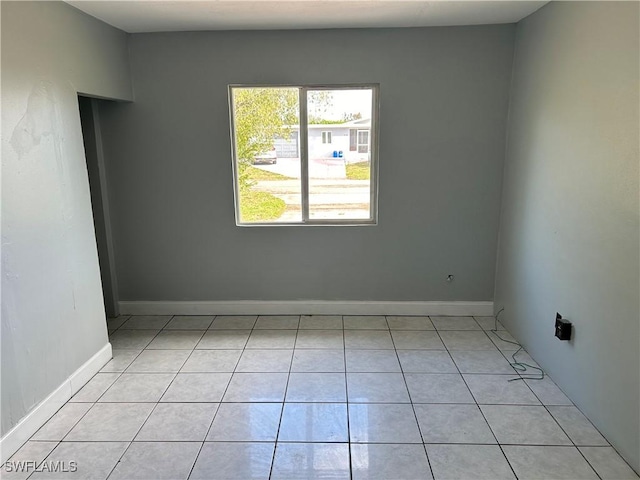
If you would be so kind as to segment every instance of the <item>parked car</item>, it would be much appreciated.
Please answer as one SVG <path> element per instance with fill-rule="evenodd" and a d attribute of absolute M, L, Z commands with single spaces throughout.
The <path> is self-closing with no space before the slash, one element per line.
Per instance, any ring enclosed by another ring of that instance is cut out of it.
<path fill-rule="evenodd" d="M 272 147 L 271 149 L 260 154 L 255 156 L 252 163 L 254 164 L 277 164 L 277 157 L 276 148 Z"/>

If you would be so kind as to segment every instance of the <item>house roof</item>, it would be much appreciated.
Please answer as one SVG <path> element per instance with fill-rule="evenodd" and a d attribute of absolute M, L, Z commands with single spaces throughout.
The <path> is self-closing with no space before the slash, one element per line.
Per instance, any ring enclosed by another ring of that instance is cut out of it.
<path fill-rule="evenodd" d="M 309 124 L 307 129 L 323 129 L 350 128 L 367 129 L 371 127 L 371 119 L 360 119 L 358 120 L 340 123 L 322 124 Z M 299 125 L 291 125 L 290 128 L 295 129 L 299 129 Z"/>

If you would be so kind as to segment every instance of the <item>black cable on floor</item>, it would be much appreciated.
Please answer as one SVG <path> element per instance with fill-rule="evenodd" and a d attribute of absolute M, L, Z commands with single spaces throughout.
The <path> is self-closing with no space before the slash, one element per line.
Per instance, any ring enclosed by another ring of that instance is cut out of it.
<path fill-rule="evenodd" d="M 525 377 L 521 376 L 518 378 L 510 379 L 508 382 L 520 380 L 543 380 L 545 376 L 544 371 L 539 367 L 518 361 L 516 358 L 517 354 L 523 350 L 523 346 L 516 342 L 501 337 L 498 333 L 498 316 L 505 310 L 502 307 L 494 316 L 495 323 L 494 324 L 494 329 L 491 330 L 500 340 L 517 346 L 518 348 L 512 355 L 513 362 L 510 362 L 511 366 L 516 370 L 520 372 L 526 372 L 529 368 L 534 369 L 540 372 L 539 376 L 531 376 Z"/>

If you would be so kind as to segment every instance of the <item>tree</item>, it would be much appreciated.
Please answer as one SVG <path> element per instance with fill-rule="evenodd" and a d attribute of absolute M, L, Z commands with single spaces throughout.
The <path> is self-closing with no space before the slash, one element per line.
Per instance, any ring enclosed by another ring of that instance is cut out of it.
<path fill-rule="evenodd" d="M 322 124 L 339 123 L 324 117 L 333 104 L 333 96 L 331 91 L 325 90 L 312 90 L 308 92 L 307 106 L 308 114 L 308 124 Z"/>
<path fill-rule="evenodd" d="M 345 123 L 352 121 L 358 120 L 362 119 L 362 114 L 359 112 L 353 113 L 345 113 L 347 112 L 343 113 L 342 122 Z"/>
<path fill-rule="evenodd" d="M 299 123 L 299 89 L 294 87 L 288 87 L 274 88 L 233 88 L 233 97 L 234 127 L 238 168 L 238 178 L 240 189 L 245 190 L 254 184 L 249 177 L 248 167 L 255 156 L 273 148 L 275 138 L 280 137 L 287 138 L 290 134 L 292 127 Z M 333 98 L 330 91 L 309 91 L 308 102 L 308 112 L 323 113 L 330 107 Z"/>
<path fill-rule="evenodd" d="M 255 156 L 272 148 L 274 140 L 277 136 L 284 137 L 289 135 L 291 126 L 298 124 L 298 88 L 234 88 L 233 93 L 233 101 L 235 128 L 236 153 L 238 162 L 239 187 L 243 190 L 253 185 L 248 177 L 247 168 Z"/>

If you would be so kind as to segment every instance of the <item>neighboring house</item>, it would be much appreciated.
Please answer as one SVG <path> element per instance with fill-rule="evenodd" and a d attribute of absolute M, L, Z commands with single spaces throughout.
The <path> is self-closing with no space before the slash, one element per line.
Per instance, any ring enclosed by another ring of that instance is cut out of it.
<path fill-rule="evenodd" d="M 345 162 L 350 163 L 369 160 L 370 144 L 371 137 L 370 133 L 371 123 L 370 119 L 362 119 L 349 122 L 334 124 L 312 124 L 308 126 L 309 159 L 324 158 L 333 158 L 333 152 L 341 152 Z M 299 128 L 296 124 L 293 128 L 288 139 L 276 138 L 274 144 L 279 158 L 286 158 L 299 157 Z"/>
<path fill-rule="evenodd" d="M 276 137 L 274 140 L 274 144 L 278 158 L 299 158 L 299 128 L 297 125 L 291 128 L 290 134 L 288 138 Z"/>

